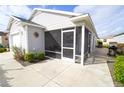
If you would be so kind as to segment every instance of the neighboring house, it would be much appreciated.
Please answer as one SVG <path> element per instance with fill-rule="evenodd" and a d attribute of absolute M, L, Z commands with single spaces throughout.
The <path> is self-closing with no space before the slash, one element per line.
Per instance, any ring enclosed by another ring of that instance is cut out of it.
<path fill-rule="evenodd" d="M 119 34 L 118 34 L 114 36 L 113 35 L 113 40 L 118 43 L 124 43 L 124 32 Z"/>
<path fill-rule="evenodd" d="M 0 44 L 5 47 L 8 47 L 9 43 L 8 34 L 7 32 L 2 32 L 1 30 L 0 35 Z"/>
<path fill-rule="evenodd" d="M 109 44 L 111 42 L 124 43 L 124 32 L 113 36 L 110 36 L 106 38 L 102 39 L 100 39 L 103 43 L 104 44 Z"/>
<path fill-rule="evenodd" d="M 84 59 L 89 56 L 88 55 L 94 51 L 96 43 L 97 35 L 93 24 L 89 14 L 82 15 L 82 14 L 73 13 L 55 10 L 41 9 L 34 9 L 30 18 L 27 20 L 17 17 L 13 16 L 11 17 L 7 28 L 10 32 L 9 38 L 10 40 L 10 48 L 12 48 L 12 46 L 16 46 L 26 50 L 26 52 L 30 52 L 41 51 L 45 52 L 45 55 L 49 57 L 55 58 L 59 58 L 63 60 L 74 62 L 79 62 L 83 64 L 84 64 Z"/>
<path fill-rule="evenodd" d="M 109 45 L 109 42 L 116 42 L 114 41 L 112 36 L 109 37 L 100 39 L 99 40 L 103 42 L 103 45 Z"/>

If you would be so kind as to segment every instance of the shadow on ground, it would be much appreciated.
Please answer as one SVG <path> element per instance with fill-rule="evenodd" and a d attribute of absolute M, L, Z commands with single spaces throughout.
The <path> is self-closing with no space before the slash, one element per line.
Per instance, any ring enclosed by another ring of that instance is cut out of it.
<path fill-rule="evenodd" d="M 12 77 L 8 77 L 7 78 L 6 73 L 8 73 L 8 71 L 19 70 L 22 70 L 20 69 L 9 69 L 5 70 L 1 67 L 5 65 L 1 64 L 0 65 L 0 86 L 3 87 L 11 87 L 10 83 L 9 85 L 10 80 L 15 79 Z"/>
<path fill-rule="evenodd" d="M 22 61 L 18 62 L 23 66 L 25 67 L 35 64 L 39 64 L 49 62 L 46 60 L 54 60 L 52 59 L 51 59 L 47 57 L 44 59 L 44 60 L 36 62 L 26 62 Z"/>

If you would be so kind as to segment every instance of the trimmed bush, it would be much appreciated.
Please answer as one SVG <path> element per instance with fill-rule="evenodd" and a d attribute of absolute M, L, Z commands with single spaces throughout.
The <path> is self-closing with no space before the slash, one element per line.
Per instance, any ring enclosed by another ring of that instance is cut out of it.
<path fill-rule="evenodd" d="M 40 52 L 39 51 L 36 55 L 36 58 L 39 60 L 43 60 L 45 57 L 44 53 Z"/>
<path fill-rule="evenodd" d="M 116 62 L 114 64 L 114 79 L 119 82 L 121 82 L 124 86 L 124 56 L 119 56 L 116 58 Z"/>
<path fill-rule="evenodd" d="M 8 50 L 5 48 L 0 48 L 0 53 L 2 53 Z"/>
<path fill-rule="evenodd" d="M 103 42 L 99 40 L 97 40 L 96 44 L 98 48 L 102 48 L 103 46 Z"/>
<path fill-rule="evenodd" d="M 27 61 L 31 62 L 34 61 L 34 54 L 32 53 L 26 53 L 24 56 L 24 60 Z"/>
<path fill-rule="evenodd" d="M 107 44 L 103 44 L 103 48 L 109 48 L 109 45 Z"/>

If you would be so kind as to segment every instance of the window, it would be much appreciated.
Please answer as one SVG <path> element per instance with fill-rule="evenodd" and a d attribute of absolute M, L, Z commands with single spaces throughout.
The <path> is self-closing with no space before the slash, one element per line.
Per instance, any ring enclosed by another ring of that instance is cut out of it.
<path fill-rule="evenodd" d="M 81 29 L 82 31 L 81 27 L 76 27 L 76 55 L 81 55 Z"/>
<path fill-rule="evenodd" d="M 61 30 L 53 30 L 55 31 L 51 31 L 45 32 L 45 50 L 55 51 L 60 52 L 61 52 Z"/>
<path fill-rule="evenodd" d="M 63 35 L 63 47 L 72 47 L 73 49 L 73 43 L 74 39 L 73 35 L 74 37 L 73 33 L 74 34 L 73 32 L 64 32 Z"/>
<path fill-rule="evenodd" d="M 63 49 L 63 57 L 72 58 L 73 58 L 73 49 Z"/>

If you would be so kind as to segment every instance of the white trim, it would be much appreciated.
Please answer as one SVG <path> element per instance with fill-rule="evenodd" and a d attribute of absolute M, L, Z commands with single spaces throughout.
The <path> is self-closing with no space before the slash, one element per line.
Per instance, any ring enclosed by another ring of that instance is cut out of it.
<path fill-rule="evenodd" d="M 48 50 L 45 50 L 45 52 L 49 52 L 54 53 L 61 54 L 61 52 L 57 52 Z"/>
<path fill-rule="evenodd" d="M 76 17 L 73 17 L 69 20 L 76 22 L 74 21 L 79 21 L 83 20 L 83 18 L 90 16 L 87 14 L 82 14 L 84 15 L 80 15 Z"/>
<path fill-rule="evenodd" d="M 61 60 L 63 56 L 63 47 L 62 49 L 63 45 L 63 33 L 61 28 Z"/>
<path fill-rule="evenodd" d="M 26 50 L 25 48 L 26 52 L 29 52 L 29 40 L 27 39 L 29 39 L 28 35 L 29 37 L 28 32 L 28 26 L 25 26 L 26 36 Z"/>
<path fill-rule="evenodd" d="M 74 49 L 73 50 L 73 56 L 74 62 L 75 64 L 75 60 L 76 50 L 75 52 L 76 46 L 76 26 L 74 29 L 74 34 L 73 41 L 74 39 L 73 46 Z"/>
<path fill-rule="evenodd" d="M 84 64 L 84 50 L 85 38 L 85 26 L 83 24 L 82 27 L 81 34 L 82 32 L 81 39 L 81 64 L 85 65 Z"/>
<path fill-rule="evenodd" d="M 45 55 L 45 57 L 52 59 L 58 59 L 60 58 L 56 58 L 48 56 Z"/>
<path fill-rule="evenodd" d="M 61 33 L 61 46 L 62 44 L 61 49 L 62 51 L 61 52 L 62 56 L 61 54 L 62 61 L 63 60 L 70 62 L 74 62 L 75 64 L 75 29 L 70 29 L 72 30 L 62 30 Z M 63 33 L 67 33 L 68 32 L 73 32 L 73 47 L 63 47 Z M 73 50 L 73 58 L 71 58 L 63 57 L 63 49 L 69 49 Z"/>
<path fill-rule="evenodd" d="M 37 27 L 44 29 L 47 29 L 45 27 L 40 25 L 36 25 L 32 23 L 28 23 L 21 21 L 19 22 L 21 22 L 25 25 L 27 25 Z"/>
<path fill-rule="evenodd" d="M 73 32 L 75 30 L 73 29 L 69 30 L 71 29 L 67 30 L 62 30 L 62 33 L 67 32 Z"/>
<path fill-rule="evenodd" d="M 62 47 L 65 49 L 74 49 L 74 46 L 73 48 L 69 47 Z"/>
<path fill-rule="evenodd" d="M 11 32 L 10 35 L 20 34 L 19 33 L 21 32 L 19 31 L 13 31 L 15 32 Z"/>
<path fill-rule="evenodd" d="M 80 55 L 76 55 L 74 56 L 81 57 L 81 55 Z"/>

